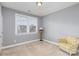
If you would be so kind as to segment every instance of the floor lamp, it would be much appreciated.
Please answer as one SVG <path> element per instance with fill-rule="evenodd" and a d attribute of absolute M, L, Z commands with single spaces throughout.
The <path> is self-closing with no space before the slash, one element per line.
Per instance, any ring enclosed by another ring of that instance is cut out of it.
<path fill-rule="evenodd" d="M 43 28 L 41 28 L 43 27 L 39 28 L 39 33 L 40 41 L 43 41 L 42 37 L 43 35 Z"/>

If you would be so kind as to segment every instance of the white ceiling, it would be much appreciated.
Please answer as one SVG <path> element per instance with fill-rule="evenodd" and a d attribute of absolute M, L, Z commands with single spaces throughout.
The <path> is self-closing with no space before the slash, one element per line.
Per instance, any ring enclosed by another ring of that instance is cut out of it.
<path fill-rule="evenodd" d="M 37 6 L 35 2 L 1 2 L 2 5 L 6 7 L 11 8 L 16 10 L 23 11 L 27 13 L 28 13 L 38 16 L 44 16 L 49 14 L 60 10 L 71 6 L 75 4 L 77 4 L 77 2 L 43 2 L 43 5 L 40 7 Z M 29 12 L 29 10 L 30 10 L 30 11 Z"/>

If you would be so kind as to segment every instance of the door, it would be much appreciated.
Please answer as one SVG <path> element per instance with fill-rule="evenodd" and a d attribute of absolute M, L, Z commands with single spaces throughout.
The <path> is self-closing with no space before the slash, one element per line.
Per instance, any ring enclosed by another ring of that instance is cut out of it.
<path fill-rule="evenodd" d="M 1 9 L 1 5 L 0 8 L 0 55 L 1 53 L 2 41 L 3 37 L 2 32 L 2 20 Z"/>

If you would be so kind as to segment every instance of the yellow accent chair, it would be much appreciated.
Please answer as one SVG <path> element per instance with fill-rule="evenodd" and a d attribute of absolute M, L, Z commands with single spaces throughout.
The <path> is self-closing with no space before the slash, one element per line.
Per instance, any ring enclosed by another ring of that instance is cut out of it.
<path fill-rule="evenodd" d="M 78 45 L 77 39 L 74 37 L 68 36 L 70 37 L 61 37 L 59 40 L 59 45 L 58 43 L 59 48 L 66 52 L 70 54 L 70 55 L 75 54 L 77 53 Z"/>

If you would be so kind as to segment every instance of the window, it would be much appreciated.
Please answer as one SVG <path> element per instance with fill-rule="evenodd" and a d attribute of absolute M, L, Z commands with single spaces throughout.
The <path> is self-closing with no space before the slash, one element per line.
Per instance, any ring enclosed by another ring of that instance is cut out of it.
<path fill-rule="evenodd" d="M 20 35 L 25 34 L 30 33 L 28 34 L 32 33 L 36 33 L 37 31 L 37 18 L 35 17 L 27 16 L 25 15 L 15 14 L 15 32 L 17 35 L 22 34 Z"/>

